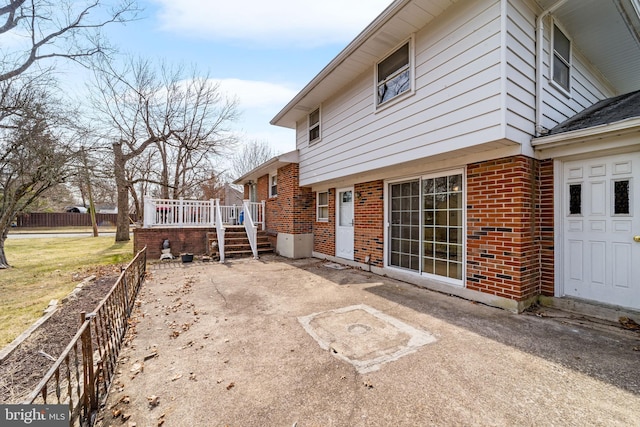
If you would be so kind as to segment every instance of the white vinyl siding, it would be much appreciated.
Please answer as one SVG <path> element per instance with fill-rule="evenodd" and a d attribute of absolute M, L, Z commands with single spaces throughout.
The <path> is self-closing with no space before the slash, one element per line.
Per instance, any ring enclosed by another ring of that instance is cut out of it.
<path fill-rule="evenodd" d="M 484 155 L 490 151 L 532 154 L 530 142 L 535 133 L 536 108 L 536 17 L 540 10 L 532 0 L 480 0 L 472 2 L 460 2 L 450 7 L 435 20 L 414 34 L 415 68 L 414 95 L 377 110 L 374 81 L 376 63 L 374 58 L 370 68 L 333 95 L 322 101 L 322 144 L 308 144 L 308 125 L 306 116 L 297 123 L 296 141 L 300 156 L 300 185 L 305 186 L 381 169 L 391 169 L 421 159 L 442 161 L 460 158 L 461 154 Z M 580 52 L 580 47 L 573 44 L 571 57 L 570 98 L 551 85 L 546 77 L 542 83 L 543 118 L 542 126 L 549 129 L 602 99 L 616 95 Z M 549 52 L 553 18 L 545 19 L 543 62 L 542 76 L 550 76 L 550 57 Z"/>
<path fill-rule="evenodd" d="M 431 24 L 415 34 L 415 95 L 376 112 L 371 82 L 376 70 L 372 67 L 334 96 L 322 102 L 322 146 L 306 144 L 306 123 L 298 123 L 297 141 L 300 152 L 300 184 L 304 185 L 388 166 L 501 139 L 503 132 L 502 126 L 500 64 L 500 0 L 489 2 L 463 2 L 451 7 Z"/>

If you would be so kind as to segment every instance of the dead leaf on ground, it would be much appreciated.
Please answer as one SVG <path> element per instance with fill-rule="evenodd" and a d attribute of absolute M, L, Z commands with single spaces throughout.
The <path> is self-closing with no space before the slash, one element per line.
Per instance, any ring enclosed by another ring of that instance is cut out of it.
<path fill-rule="evenodd" d="M 112 412 L 112 416 L 113 418 L 117 418 L 121 415 L 122 411 L 119 409 L 113 409 Z"/>
<path fill-rule="evenodd" d="M 231 388 L 235 387 L 235 384 L 236 383 L 232 382 L 228 384 L 226 388 L 228 390 L 233 389 Z"/>
<path fill-rule="evenodd" d="M 182 374 L 177 374 L 173 377 L 172 377 L 171 381 L 175 381 L 181 378 L 182 378 Z"/>
<path fill-rule="evenodd" d="M 155 395 L 153 395 L 147 397 L 148 402 L 151 407 L 155 407 L 159 405 L 159 397 Z"/>
<path fill-rule="evenodd" d="M 630 318 L 623 316 L 619 318 L 619 322 L 625 329 L 632 330 L 640 331 L 640 326 L 637 322 Z"/>

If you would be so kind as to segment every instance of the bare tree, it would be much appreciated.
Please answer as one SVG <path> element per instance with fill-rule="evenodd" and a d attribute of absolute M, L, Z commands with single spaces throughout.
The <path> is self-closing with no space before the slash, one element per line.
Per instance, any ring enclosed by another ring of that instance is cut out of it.
<path fill-rule="evenodd" d="M 231 157 L 231 173 L 234 179 L 239 178 L 277 155 L 275 151 L 270 146 L 266 141 L 251 140 L 247 143 Z"/>
<path fill-rule="evenodd" d="M 236 118 L 236 101 L 225 99 L 219 92 L 219 87 L 206 77 L 198 77 L 197 70 L 188 75 L 182 67 L 155 66 L 149 60 L 130 60 L 124 69 L 116 70 L 108 63 L 104 63 L 100 72 L 96 73 L 96 82 L 92 90 L 93 105 L 100 114 L 98 119 L 102 121 L 103 139 L 113 141 L 114 171 L 118 197 L 118 218 L 116 241 L 125 241 L 129 239 L 129 195 L 134 194 L 134 201 L 139 207 L 141 195 L 135 195 L 136 184 L 143 181 L 159 186 L 163 198 L 184 196 L 189 188 L 194 188 L 207 177 L 203 172 L 210 158 L 236 141 L 226 126 Z M 130 165 L 138 165 L 135 170 Z"/>
<path fill-rule="evenodd" d="M 63 104 L 58 100 L 53 98 L 46 87 L 39 87 L 32 82 L 26 87 L 16 83 L 0 82 L 0 90 L 3 102 L 0 107 L 0 269 L 8 268 L 9 264 L 4 251 L 4 244 L 11 224 L 17 214 L 25 210 L 50 189 L 65 181 L 72 173 L 70 165 L 75 156 L 72 148 L 73 130 L 65 118 L 74 115 L 60 108 Z"/>
<path fill-rule="evenodd" d="M 100 30 L 107 25 L 114 23 L 122 23 L 134 19 L 138 10 L 135 0 L 121 0 L 116 4 L 102 0 L 1 0 L 0 5 L 0 47 L 0 81 L 5 81 L 22 74 L 37 62 L 53 58 L 62 58 L 79 62 L 96 55 L 108 53 L 110 49 L 104 38 L 100 35 Z"/>

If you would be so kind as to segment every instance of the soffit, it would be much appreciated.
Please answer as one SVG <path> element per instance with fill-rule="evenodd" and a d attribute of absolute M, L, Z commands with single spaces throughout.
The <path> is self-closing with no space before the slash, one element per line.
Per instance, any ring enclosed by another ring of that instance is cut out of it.
<path fill-rule="evenodd" d="M 623 94 L 640 89 L 640 18 L 639 14 L 640 4 L 639 0 L 568 0 L 551 14 L 568 34 L 576 48 L 595 66 L 618 94 Z M 537 0 L 543 10 L 552 7 L 559 0 Z"/>

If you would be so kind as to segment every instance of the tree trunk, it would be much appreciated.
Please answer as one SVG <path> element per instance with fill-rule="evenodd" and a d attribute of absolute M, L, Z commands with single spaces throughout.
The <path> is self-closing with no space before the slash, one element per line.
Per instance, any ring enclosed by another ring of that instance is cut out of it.
<path fill-rule="evenodd" d="M 113 143 L 114 159 L 114 170 L 117 192 L 117 221 L 115 242 L 124 242 L 130 240 L 129 229 L 129 184 L 126 178 L 125 173 L 126 160 L 123 152 L 121 142 Z"/>
<path fill-rule="evenodd" d="M 6 269 L 10 267 L 10 266 L 7 260 L 4 249 L 8 231 L 8 227 L 4 226 L 2 230 L 0 230 L 0 269 Z"/>

